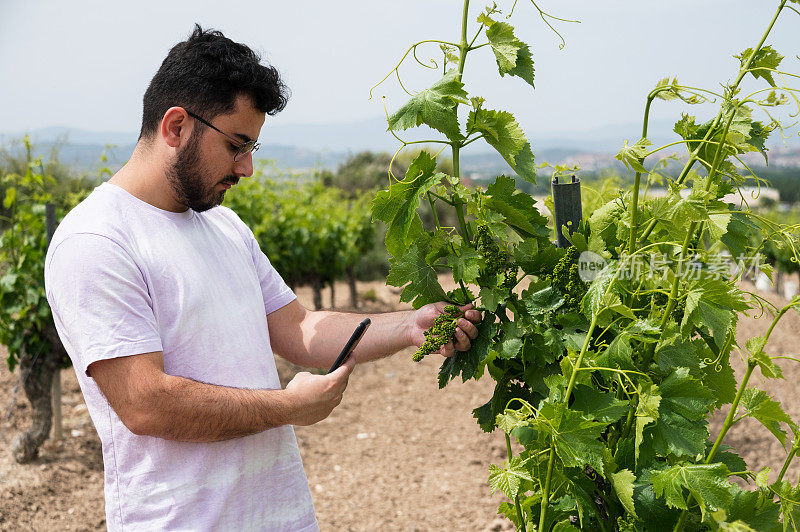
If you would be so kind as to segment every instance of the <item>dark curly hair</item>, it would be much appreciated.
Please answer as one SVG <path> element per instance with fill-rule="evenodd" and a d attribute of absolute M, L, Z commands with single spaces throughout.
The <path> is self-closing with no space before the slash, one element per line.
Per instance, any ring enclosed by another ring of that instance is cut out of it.
<path fill-rule="evenodd" d="M 261 64 L 259 56 L 247 46 L 233 41 L 217 30 L 203 30 L 199 24 L 195 24 L 194 31 L 188 39 L 175 45 L 170 51 L 151 81 L 143 97 L 143 112 L 140 139 L 154 135 L 166 111 L 172 106 L 181 106 L 209 120 L 220 114 L 233 111 L 237 95 L 246 95 L 250 97 L 259 111 L 273 115 L 283 110 L 288 101 L 289 91 L 282 81 L 278 72 L 273 66 Z"/>

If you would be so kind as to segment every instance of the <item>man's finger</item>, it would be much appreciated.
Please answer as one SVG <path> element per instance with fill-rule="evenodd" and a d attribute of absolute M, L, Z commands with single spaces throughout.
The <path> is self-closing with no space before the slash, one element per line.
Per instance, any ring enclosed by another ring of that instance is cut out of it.
<path fill-rule="evenodd" d="M 447 357 L 451 357 L 456 354 L 455 353 L 455 348 L 453 343 L 452 340 L 440 347 L 440 352 L 443 356 Z"/>
<path fill-rule="evenodd" d="M 468 351 L 471 345 L 470 339 L 464 331 L 460 329 L 456 329 L 455 334 L 456 343 L 454 347 L 456 351 Z"/>
<path fill-rule="evenodd" d="M 330 374 L 333 378 L 337 379 L 347 379 L 352 372 L 355 366 L 355 358 L 351 355 L 340 367 Z"/>
<path fill-rule="evenodd" d="M 464 312 L 464 317 L 471 322 L 476 324 L 482 322 L 482 317 L 480 312 L 476 310 L 469 310 Z"/>
<path fill-rule="evenodd" d="M 469 338 L 474 339 L 478 336 L 478 330 L 476 326 L 471 322 L 463 318 L 457 319 L 458 328 L 466 334 Z"/>

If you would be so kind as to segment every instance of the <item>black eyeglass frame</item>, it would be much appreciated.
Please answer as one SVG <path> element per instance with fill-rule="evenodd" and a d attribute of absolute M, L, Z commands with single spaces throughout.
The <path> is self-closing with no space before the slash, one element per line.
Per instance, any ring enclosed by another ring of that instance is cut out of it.
<path fill-rule="evenodd" d="M 238 146 L 238 150 L 234 156 L 234 162 L 238 162 L 249 153 L 255 153 L 260 147 L 260 143 L 254 140 L 243 142 L 230 136 L 219 129 L 209 122 L 198 115 L 186 109 L 184 109 L 190 117 L 194 118 L 209 127 L 221 134 Z"/>

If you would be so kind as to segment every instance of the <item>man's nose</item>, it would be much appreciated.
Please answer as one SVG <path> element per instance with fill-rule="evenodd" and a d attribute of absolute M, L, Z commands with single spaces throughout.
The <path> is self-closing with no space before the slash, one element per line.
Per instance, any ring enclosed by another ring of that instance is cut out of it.
<path fill-rule="evenodd" d="M 249 152 L 243 157 L 239 160 L 235 162 L 234 169 L 234 173 L 239 177 L 249 177 L 253 175 L 253 159 L 252 152 Z"/>

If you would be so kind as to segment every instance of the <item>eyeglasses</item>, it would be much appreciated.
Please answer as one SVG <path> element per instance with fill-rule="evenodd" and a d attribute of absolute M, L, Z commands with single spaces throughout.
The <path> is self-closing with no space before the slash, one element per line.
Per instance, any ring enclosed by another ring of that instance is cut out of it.
<path fill-rule="evenodd" d="M 239 148 L 234 156 L 234 162 L 237 162 L 250 153 L 254 153 L 260 148 L 260 143 L 254 140 L 243 142 L 230 136 L 219 129 L 206 120 L 186 109 L 187 114 L 192 117 L 221 134 L 227 138 Z"/>

